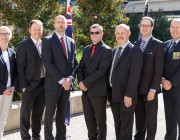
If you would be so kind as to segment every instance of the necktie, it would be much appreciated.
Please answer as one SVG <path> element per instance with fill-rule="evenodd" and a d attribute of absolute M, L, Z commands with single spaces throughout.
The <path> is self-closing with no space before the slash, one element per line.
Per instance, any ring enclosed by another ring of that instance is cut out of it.
<path fill-rule="evenodd" d="M 41 60 L 41 69 L 40 78 L 46 77 L 45 76 L 45 69 L 42 59 Z M 36 45 L 40 58 L 41 56 L 41 47 L 42 47 L 40 42 L 37 42 Z"/>
<path fill-rule="evenodd" d="M 92 46 L 92 50 L 90 56 L 91 57 L 92 57 L 96 49 L 96 46 Z"/>
<path fill-rule="evenodd" d="M 113 68 L 116 67 L 116 66 L 118 63 L 120 56 L 122 48 L 123 47 L 119 47 L 115 57 L 114 64 L 113 63 Z"/>
<path fill-rule="evenodd" d="M 117 52 L 115 56 L 114 57 L 114 62 L 112 64 L 110 74 L 109 81 L 110 79 L 110 84 L 112 87 L 112 74 L 114 70 L 114 69 L 116 66 L 118 64 L 121 53 L 122 47 L 119 47 Z"/>
<path fill-rule="evenodd" d="M 143 53 L 146 46 L 146 42 L 147 41 L 143 40 L 141 42 L 140 48 L 142 51 Z"/>
<path fill-rule="evenodd" d="M 63 36 L 60 40 L 61 40 L 62 48 L 63 46 L 64 53 L 66 56 L 67 57 L 66 49 L 65 44 Z"/>
<path fill-rule="evenodd" d="M 173 42 L 170 48 L 169 49 L 169 54 L 173 51 L 175 46 L 176 46 L 176 42 Z"/>

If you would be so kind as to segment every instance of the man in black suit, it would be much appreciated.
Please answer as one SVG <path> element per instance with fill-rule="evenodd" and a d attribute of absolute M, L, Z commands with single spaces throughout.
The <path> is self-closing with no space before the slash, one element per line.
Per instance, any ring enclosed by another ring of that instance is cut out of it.
<path fill-rule="evenodd" d="M 41 57 L 41 50 L 44 46 L 45 44 L 45 40 L 41 40 L 41 38 L 43 31 L 43 25 L 41 21 L 39 20 L 32 20 L 29 25 L 29 32 L 31 35 L 31 37 L 21 42 L 17 45 L 17 68 L 19 84 L 19 87 L 22 92 L 22 102 L 20 116 L 20 128 L 21 138 L 24 140 L 30 140 L 31 138 L 30 133 L 29 135 L 30 123 L 30 118 L 31 116 L 32 128 L 32 138 L 35 140 L 40 140 L 41 121 L 44 109 L 45 100 L 44 87 L 44 83 L 45 69 L 44 69 Z"/>
<path fill-rule="evenodd" d="M 109 82 L 112 89 L 111 90 L 110 99 L 111 97 L 110 103 L 114 119 L 115 125 L 116 139 L 119 140 L 132 140 L 132 131 L 133 127 L 134 115 L 136 99 L 138 83 L 139 80 L 143 62 L 143 56 L 141 50 L 138 48 L 133 46 L 129 40 L 129 37 L 131 33 L 130 30 L 129 26 L 128 26 L 124 24 L 121 24 L 117 26 L 115 30 L 116 40 L 118 44 L 118 47 L 114 49 L 113 54 L 113 60 L 110 72 Z"/>
<path fill-rule="evenodd" d="M 44 47 L 43 52 L 43 59 L 46 70 L 45 83 L 45 103 L 46 107 L 45 118 L 45 140 L 54 140 L 54 138 L 52 134 L 52 129 L 53 117 L 56 110 L 56 140 L 65 140 L 66 138 L 66 126 L 64 123 L 66 114 L 66 110 L 68 103 L 70 95 L 70 91 L 72 82 L 74 79 L 78 64 L 76 57 L 76 48 L 75 41 L 64 34 L 67 26 L 67 22 L 65 17 L 61 15 L 60 15 L 56 17 L 55 18 L 54 25 L 55 31 L 52 36 L 52 37 L 48 39 L 48 43 L 46 47 Z"/>
<path fill-rule="evenodd" d="M 142 70 L 139 84 L 138 89 L 137 103 L 135 108 L 136 126 L 135 140 L 154 140 L 155 138 L 157 126 L 157 120 L 158 100 L 158 96 L 157 96 L 160 90 L 160 85 L 164 67 L 164 54 L 165 54 L 162 42 L 152 36 L 152 32 L 154 27 L 154 20 L 150 17 L 143 17 L 140 23 L 140 30 L 142 37 L 143 38 L 139 40 L 134 44 L 139 47 L 140 47 L 143 53 L 143 66 Z M 145 137 L 146 131 L 147 129 L 147 135 L 145 139 Z"/>
<path fill-rule="evenodd" d="M 108 91 L 108 69 L 111 63 L 112 57 L 112 52 L 110 48 L 102 41 L 103 33 L 103 28 L 101 25 L 97 24 L 93 24 L 90 28 L 90 37 L 92 42 L 93 43 L 84 48 L 83 53 L 78 70 L 78 80 L 79 86 L 83 93 L 82 98 L 83 107 L 85 119 L 88 131 L 88 134 L 89 140 L 106 140 L 106 133 L 107 129 L 106 122 L 106 106 Z"/>
<path fill-rule="evenodd" d="M 180 104 L 180 20 L 178 19 L 174 19 L 171 23 L 170 28 L 170 32 L 172 39 L 164 43 L 166 54 L 165 61 L 165 65 L 164 76 L 162 80 L 163 88 L 164 110 L 165 109 L 166 129 L 166 131 L 165 140 L 176 140 L 177 138 L 177 132 L 178 134 L 178 140 L 180 140 L 180 134 L 178 133 L 180 129 L 180 108 L 179 110 Z M 178 130 L 177 128 L 178 125 Z"/>

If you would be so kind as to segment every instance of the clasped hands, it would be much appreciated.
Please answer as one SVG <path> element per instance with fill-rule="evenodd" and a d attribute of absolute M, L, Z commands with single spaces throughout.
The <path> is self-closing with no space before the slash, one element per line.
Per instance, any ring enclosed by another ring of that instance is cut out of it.
<path fill-rule="evenodd" d="M 10 87 L 6 89 L 3 93 L 5 95 L 9 96 L 13 94 L 15 90 L 15 87 Z"/>
<path fill-rule="evenodd" d="M 66 90 L 70 90 L 72 82 L 72 79 L 68 77 L 65 77 L 64 80 L 63 84 L 62 82 L 62 87 Z"/>
<path fill-rule="evenodd" d="M 82 81 L 81 82 L 80 81 L 78 85 L 79 87 L 82 91 L 87 91 L 87 89 L 85 85 L 84 85 Z"/>
<path fill-rule="evenodd" d="M 172 85 L 170 81 L 165 79 L 162 79 L 162 85 L 165 90 L 170 90 L 172 87 Z"/>

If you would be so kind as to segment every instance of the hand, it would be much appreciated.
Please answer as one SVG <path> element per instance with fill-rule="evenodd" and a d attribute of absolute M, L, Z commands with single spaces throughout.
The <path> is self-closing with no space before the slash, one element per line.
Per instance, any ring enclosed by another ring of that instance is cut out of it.
<path fill-rule="evenodd" d="M 7 88 L 3 93 L 4 95 L 11 96 L 14 92 L 15 91 L 10 88 Z"/>
<path fill-rule="evenodd" d="M 170 81 L 166 80 L 164 80 L 164 83 L 163 81 L 162 85 L 165 90 L 170 90 L 172 87 L 172 85 Z"/>
<path fill-rule="evenodd" d="M 132 98 L 127 96 L 124 96 L 124 103 L 126 107 L 128 107 L 132 106 Z"/>
<path fill-rule="evenodd" d="M 80 81 L 78 85 L 82 91 L 87 91 L 87 89 L 83 83 L 82 80 L 81 83 Z"/>
<path fill-rule="evenodd" d="M 147 95 L 147 101 L 151 101 L 154 100 L 155 94 L 155 92 L 151 91 L 149 91 Z"/>
<path fill-rule="evenodd" d="M 62 87 L 66 90 L 70 90 L 72 82 L 72 79 L 68 77 L 69 78 L 65 77 L 67 78 L 64 78 L 64 82 L 62 83 Z"/>

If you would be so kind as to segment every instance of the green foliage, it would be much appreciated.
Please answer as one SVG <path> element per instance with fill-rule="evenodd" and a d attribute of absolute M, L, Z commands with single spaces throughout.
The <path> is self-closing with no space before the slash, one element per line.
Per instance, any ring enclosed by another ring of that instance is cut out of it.
<path fill-rule="evenodd" d="M 162 12 L 164 11 L 160 11 L 156 12 L 149 12 L 149 16 L 153 18 L 155 22 L 155 24 L 153 32 L 153 36 L 157 38 L 162 41 L 165 41 L 171 38 L 170 35 L 169 30 L 170 22 L 172 21 L 168 20 L 168 17 Z M 135 42 L 138 38 L 139 34 L 139 29 L 138 25 L 140 20 L 141 20 L 142 16 L 141 14 L 136 14 L 132 13 L 134 14 L 129 14 L 129 16 L 128 16 L 130 20 L 129 19 L 129 24 L 131 28 L 131 33 L 132 33 L 130 37 L 131 42 Z"/>
<path fill-rule="evenodd" d="M 64 6 L 60 5 L 59 6 L 58 0 L 12 0 L 12 3 L 11 3 L 6 0 L 1 0 L 0 3 L 0 13 L 2 13 L 0 18 L 0 22 L 4 24 L 5 25 L 13 25 L 14 30 L 13 33 L 14 38 L 13 38 L 11 42 L 12 44 L 16 44 L 20 41 L 28 37 L 29 35 L 28 30 L 28 26 L 29 22 L 33 19 L 38 19 L 42 21 L 44 25 L 44 35 L 46 35 L 50 33 L 50 32 L 53 28 L 53 23 L 54 17 L 61 13 L 63 13 L 62 11 L 64 10 Z"/>
<path fill-rule="evenodd" d="M 116 26 L 121 23 L 127 23 L 128 19 L 129 18 L 125 18 L 124 15 L 125 10 L 124 9 L 119 12 L 119 7 L 122 3 L 122 0 L 77 0 L 78 6 L 78 7 L 73 9 L 73 25 L 74 37 L 77 43 L 77 46 L 85 46 L 90 43 L 89 34 L 89 29 L 92 24 L 97 23 L 102 25 L 105 33 L 103 38 L 104 42 L 112 47 L 114 46 L 115 39 L 114 36 L 114 31 Z"/>

